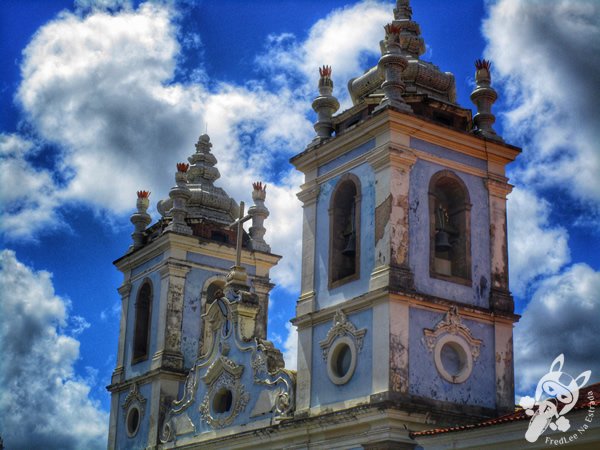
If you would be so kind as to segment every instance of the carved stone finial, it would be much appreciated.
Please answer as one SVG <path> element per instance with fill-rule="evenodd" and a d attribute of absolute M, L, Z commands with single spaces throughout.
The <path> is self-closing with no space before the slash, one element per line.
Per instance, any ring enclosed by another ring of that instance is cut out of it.
<path fill-rule="evenodd" d="M 134 232 L 132 234 L 133 243 L 132 250 L 142 247 L 144 243 L 144 231 L 151 221 L 151 217 L 146 213 L 149 206 L 149 200 L 150 192 L 148 191 L 142 190 L 137 192 L 137 200 L 136 202 L 137 212 L 132 215 L 130 219 L 135 228 Z"/>
<path fill-rule="evenodd" d="M 475 61 L 476 75 L 475 73 L 476 87 L 470 97 L 477 108 L 477 113 L 473 118 L 474 126 L 472 132 L 486 138 L 500 141 L 504 140 L 494 131 L 493 126 L 495 122 L 495 117 L 492 111 L 492 107 L 497 98 L 497 93 L 491 86 L 491 61 L 483 59 Z"/>
<path fill-rule="evenodd" d="M 330 138 L 334 130 L 332 119 L 333 114 L 339 109 L 339 101 L 332 95 L 334 86 L 331 77 L 332 71 L 331 66 L 325 65 L 319 68 L 320 77 L 318 86 L 320 95 L 313 101 L 312 105 L 313 109 L 318 115 L 317 121 L 314 125 L 314 128 L 317 133 L 317 137 L 313 141 L 312 145 L 317 144 L 326 139 Z"/>
<path fill-rule="evenodd" d="M 402 73 L 408 64 L 408 60 L 403 54 L 400 39 L 400 27 L 393 23 L 384 26 L 385 32 L 385 52 L 380 59 L 378 65 L 381 72 L 385 74 L 385 80 L 382 84 L 382 88 L 385 96 L 375 111 L 391 106 L 404 112 L 412 112 L 412 108 L 404 101 L 402 95 L 405 91 L 405 84 L 402 79 Z"/>
<path fill-rule="evenodd" d="M 172 201 L 172 207 L 169 212 L 172 217 L 171 223 L 167 226 L 166 230 L 172 231 L 183 234 L 191 235 L 192 231 L 185 221 L 187 214 L 187 201 L 191 198 L 192 194 L 187 185 L 187 172 L 189 168 L 189 164 L 185 163 L 176 163 L 177 171 L 175 175 L 176 186 L 171 189 L 169 193 L 169 196 Z"/>
<path fill-rule="evenodd" d="M 252 198 L 255 204 L 249 208 L 248 213 L 252 219 L 252 225 L 249 230 L 250 238 L 250 247 L 254 250 L 266 252 L 270 252 L 270 246 L 265 242 L 264 237 L 266 230 L 264 226 L 264 221 L 269 215 L 269 211 L 264 203 L 266 196 L 266 185 L 261 182 L 254 182 L 253 187 Z"/>
<path fill-rule="evenodd" d="M 403 20 L 401 19 L 412 20 L 412 10 L 409 0 L 397 0 L 396 4 L 396 8 L 394 10 L 394 18 L 397 20 Z"/>

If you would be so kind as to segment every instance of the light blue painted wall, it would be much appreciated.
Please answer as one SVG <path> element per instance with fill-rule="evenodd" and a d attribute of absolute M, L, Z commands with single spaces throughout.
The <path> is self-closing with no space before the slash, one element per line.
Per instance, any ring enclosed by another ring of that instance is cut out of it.
<path fill-rule="evenodd" d="M 152 356 L 156 351 L 156 334 L 158 327 L 158 320 L 159 302 L 161 286 L 161 278 L 159 273 L 155 271 L 148 274 L 147 276 L 132 283 L 132 287 L 128 304 L 127 326 L 126 333 L 125 356 L 124 354 L 125 375 L 126 379 L 141 375 L 149 370 Z M 135 319 L 135 305 L 139 289 L 146 278 L 149 278 L 152 284 L 152 298 L 151 321 L 150 339 L 149 354 L 147 359 L 137 363 L 132 366 L 131 363 L 133 340 Z"/>
<path fill-rule="evenodd" d="M 132 269 L 131 274 L 132 277 L 134 277 L 151 267 L 160 262 L 163 258 L 164 253 L 163 255 L 162 253 Z"/>
<path fill-rule="evenodd" d="M 140 427 L 136 435 L 130 438 L 127 434 L 125 420 L 127 412 L 122 407 L 129 392 L 129 390 L 120 393 L 119 398 L 118 415 L 117 419 L 116 448 L 126 450 L 142 450 L 146 448 L 148 438 L 150 411 L 152 400 L 151 396 L 152 394 L 151 384 L 139 385 L 139 392 L 146 400 L 144 416 L 141 418 Z"/>
<path fill-rule="evenodd" d="M 234 264 L 234 262 L 230 260 L 204 255 L 198 253 L 192 252 L 187 252 L 187 260 L 198 263 L 206 266 L 218 268 L 228 271 Z M 255 275 L 255 267 L 251 265 L 245 264 L 241 264 L 246 270 L 248 275 Z"/>
<path fill-rule="evenodd" d="M 330 161 L 318 167 L 317 172 L 317 177 L 327 173 L 344 164 L 366 153 L 375 147 L 376 140 L 373 138 L 357 147 Z"/>
<path fill-rule="evenodd" d="M 410 204 L 409 219 L 410 234 L 409 255 L 410 267 L 414 274 L 415 287 L 420 292 L 478 306 L 489 307 L 490 271 L 490 258 L 489 235 L 490 226 L 489 217 L 488 191 L 482 178 L 457 171 L 453 171 L 465 184 L 468 190 L 472 206 L 471 213 L 471 260 L 472 286 L 467 286 L 430 277 L 429 266 L 429 247 L 430 243 L 429 226 L 429 201 L 428 197 L 429 185 L 432 176 L 439 171 L 448 168 L 426 161 L 418 160 L 413 167 L 411 173 L 409 199 Z"/>
<path fill-rule="evenodd" d="M 371 166 L 367 164 L 361 164 L 348 172 L 357 176 L 361 181 L 360 252 L 360 278 L 333 289 L 329 290 L 328 286 L 329 260 L 329 209 L 332 192 L 342 176 L 336 177 L 322 184 L 317 203 L 316 236 L 315 267 L 315 286 L 317 307 L 321 309 L 351 299 L 368 291 L 370 277 L 374 264 L 374 212 L 375 190 L 375 177 Z"/>
<path fill-rule="evenodd" d="M 480 356 L 474 363 L 472 374 L 464 383 L 454 384 L 443 379 L 439 374 L 435 366 L 433 353 L 425 345 L 423 329 L 433 329 L 437 323 L 444 319 L 444 314 L 410 307 L 409 314 L 410 325 L 409 348 L 409 392 L 414 395 L 467 405 L 495 408 L 495 400 L 496 390 L 495 385 L 494 330 L 492 325 L 463 319 L 462 322 L 470 329 L 473 336 L 483 341 L 480 347 Z"/>
<path fill-rule="evenodd" d="M 362 350 L 357 355 L 358 359 L 355 371 L 351 379 L 345 385 L 335 385 L 329 378 L 327 372 L 327 362 L 323 359 L 320 344 L 326 337 L 333 324 L 333 321 L 317 325 L 313 329 L 311 387 L 311 407 L 339 402 L 371 394 L 372 388 L 372 316 L 372 310 L 368 309 L 357 313 L 348 315 L 348 318 L 358 330 L 366 327 L 367 331 L 364 337 Z"/>
<path fill-rule="evenodd" d="M 487 170 L 487 162 L 484 160 L 460 153 L 417 138 L 411 137 L 410 140 L 410 146 L 415 149 L 425 151 L 433 155 L 453 161 L 468 165 L 483 170 Z"/>

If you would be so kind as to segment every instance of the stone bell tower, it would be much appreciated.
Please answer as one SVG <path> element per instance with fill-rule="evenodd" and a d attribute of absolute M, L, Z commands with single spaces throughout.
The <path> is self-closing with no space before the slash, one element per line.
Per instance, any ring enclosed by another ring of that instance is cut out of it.
<path fill-rule="evenodd" d="M 209 136 L 201 135 L 187 163 L 176 164 L 175 183 L 169 193 L 169 198 L 158 202 L 159 220 L 150 227 L 151 219 L 148 212 L 150 192 L 138 191 L 137 210 L 130 219 L 134 225 L 133 242 L 126 254 L 114 262 L 125 277 L 120 290 L 122 306 L 117 364 L 108 389 L 111 393 L 109 448 L 154 448 L 158 445 L 166 414 L 204 348 L 208 345 L 205 341 L 211 337 L 208 310 L 227 291 L 236 299 L 241 288 L 248 301 L 229 307 L 245 338 L 266 338 L 269 291 L 273 288 L 268 273 L 281 257 L 273 254 L 264 238 L 266 230 L 263 223 L 270 213 L 265 205 L 266 187 L 261 183 L 254 183 L 252 194 L 254 204 L 244 216 L 243 203 L 239 205 L 214 183 L 220 177 Z M 236 220 L 252 222 L 247 234 L 241 225 L 232 226 Z"/>
<path fill-rule="evenodd" d="M 297 414 L 310 416 L 367 405 L 377 406 L 386 411 L 377 427 L 400 420 L 406 428 L 419 429 L 429 424 L 457 423 L 496 415 L 514 407 L 512 328 L 518 316 L 514 315 L 512 298 L 508 290 L 508 270 L 506 232 L 506 196 L 511 190 L 504 169 L 521 151 L 503 141 L 493 129 L 492 106 L 496 98 L 487 61 L 477 61 L 476 87 L 471 96 L 477 108 L 476 116 L 456 103 L 455 76 L 420 58 L 426 48 L 408 0 L 398 0 L 392 21 L 383 27 L 380 63 L 347 83 L 353 107 L 335 116 L 339 103 L 333 95 L 333 71 L 327 66 L 320 69 L 319 95 L 312 104 L 317 113 L 316 138 L 291 161 L 306 177 L 298 196 L 303 204 L 303 241 L 301 292 L 293 321 L 298 328 Z M 375 435 L 367 439 L 362 448 L 381 448 L 378 440 L 410 443 L 407 433 L 398 432 L 393 439 Z"/>

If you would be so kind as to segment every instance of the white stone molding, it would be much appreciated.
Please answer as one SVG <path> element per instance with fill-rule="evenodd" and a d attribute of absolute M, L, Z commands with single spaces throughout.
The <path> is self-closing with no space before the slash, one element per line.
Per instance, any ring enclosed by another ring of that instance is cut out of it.
<path fill-rule="evenodd" d="M 139 391 L 137 383 L 133 382 L 130 389 L 121 408 L 125 411 L 124 417 L 126 433 L 130 437 L 134 437 L 138 431 L 145 412 L 146 398 L 143 397 Z"/>
<path fill-rule="evenodd" d="M 277 420 L 289 415 L 294 409 L 294 378 L 290 371 L 285 370 L 282 362 L 273 369 L 269 370 L 269 357 L 266 352 L 269 345 L 274 351 L 274 348 L 271 343 L 267 341 L 260 341 L 253 353 L 251 364 L 254 374 L 254 383 L 269 386 L 274 386 L 279 385 L 279 388 L 269 393 L 272 402 L 268 410 L 257 404 L 252 412 L 256 415 L 272 411 L 275 411 Z M 266 394 L 262 398 L 267 399 Z"/>
<path fill-rule="evenodd" d="M 347 383 L 352 376 L 355 370 L 359 353 L 362 349 L 364 337 L 367 331 L 366 328 L 358 329 L 348 319 L 345 313 L 340 308 L 335 313 L 332 327 L 328 332 L 326 338 L 320 342 L 322 353 L 322 357 L 327 363 L 327 370 L 330 380 L 335 384 L 341 385 Z M 335 370 L 338 358 L 347 346 L 350 352 L 350 364 L 345 373 L 341 374 Z"/>
<path fill-rule="evenodd" d="M 429 351 L 433 353 L 435 366 L 442 377 L 449 382 L 457 384 L 466 381 L 472 373 L 474 361 L 478 359 L 482 340 L 475 338 L 468 327 L 462 323 L 457 307 L 453 306 L 446 314 L 444 318 L 436 325 L 434 329 L 424 329 L 424 342 Z M 458 367 L 456 372 L 454 373 L 447 367 L 444 364 L 442 352 L 445 347 L 449 347 L 449 351 L 453 352 L 458 360 Z"/>

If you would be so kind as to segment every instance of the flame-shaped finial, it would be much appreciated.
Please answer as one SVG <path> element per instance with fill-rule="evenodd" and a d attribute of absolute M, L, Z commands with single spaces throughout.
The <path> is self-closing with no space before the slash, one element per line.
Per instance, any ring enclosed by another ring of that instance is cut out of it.
<path fill-rule="evenodd" d="M 399 34 L 401 30 L 400 27 L 392 23 L 390 23 L 386 25 L 385 24 L 384 28 L 386 32 L 386 36 L 389 35 L 397 35 Z"/>
<path fill-rule="evenodd" d="M 319 67 L 319 72 L 321 77 L 324 78 L 330 78 L 332 73 L 332 71 L 331 66 L 323 65 L 325 66 Z"/>
<path fill-rule="evenodd" d="M 177 167 L 178 172 L 185 173 L 187 172 L 189 168 L 189 164 L 187 163 L 177 163 L 176 167 Z"/>
<path fill-rule="evenodd" d="M 252 184 L 255 191 L 260 191 L 265 192 L 267 187 L 266 184 L 261 183 L 263 182 L 257 181 L 259 182 L 255 182 Z"/>
<path fill-rule="evenodd" d="M 485 69 L 488 71 L 490 71 L 491 67 L 491 61 L 484 59 L 477 59 L 475 62 L 475 66 L 477 70 Z"/>
<path fill-rule="evenodd" d="M 141 190 L 143 191 L 137 191 L 137 198 L 149 198 L 151 192 L 149 191 Z"/>

